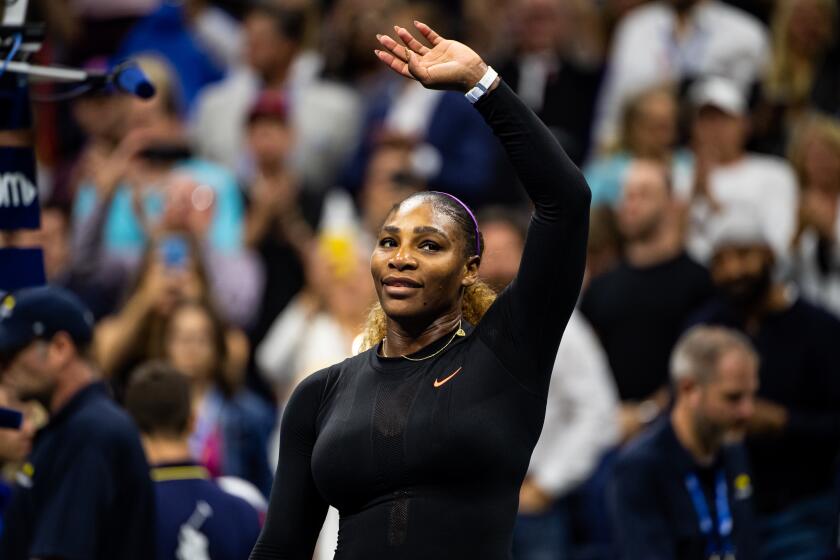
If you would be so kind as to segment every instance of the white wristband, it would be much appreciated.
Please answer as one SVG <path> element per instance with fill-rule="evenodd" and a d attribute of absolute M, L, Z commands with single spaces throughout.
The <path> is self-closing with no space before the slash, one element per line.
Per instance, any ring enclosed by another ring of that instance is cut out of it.
<path fill-rule="evenodd" d="M 464 95 L 471 104 L 475 103 L 486 93 L 498 76 L 498 74 L 492 67 L 488 66 L 487 70 L 483 76 L 475 86 Z"/>

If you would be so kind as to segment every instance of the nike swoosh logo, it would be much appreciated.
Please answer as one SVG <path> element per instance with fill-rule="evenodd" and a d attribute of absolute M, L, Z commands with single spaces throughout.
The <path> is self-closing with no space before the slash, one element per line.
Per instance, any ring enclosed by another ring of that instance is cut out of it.
<path fill-rule="evenodd" d="M 459 368 L 446 377 L 441 380 L 437 379 L 434 380 L 433 387 L 437 388 L 445 384 L 459 373 L 463 369 L 460 366 Z"/>

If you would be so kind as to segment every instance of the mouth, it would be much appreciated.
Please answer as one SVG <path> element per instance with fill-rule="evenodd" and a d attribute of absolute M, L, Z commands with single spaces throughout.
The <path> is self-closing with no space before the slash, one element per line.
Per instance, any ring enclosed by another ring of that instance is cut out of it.
<path fill-rule="evenodd" d="M 393 276 L 388 276 L 382 280 L 384 287 L 384 292 L 391 296 L 405 296 L 413 294 L 415 290 L 421 288 L 422 284 L 410 278 Z"/>

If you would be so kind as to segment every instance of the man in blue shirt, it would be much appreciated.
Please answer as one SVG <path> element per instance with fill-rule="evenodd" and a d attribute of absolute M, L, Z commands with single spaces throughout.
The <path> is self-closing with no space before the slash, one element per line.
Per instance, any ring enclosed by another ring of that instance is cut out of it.
<path fill-rule="evenodd" d="M 188 442 L 192 421 L 189 383 L 183 375 L 162 362 L 150 362 L 133 373 L 126 395 L 126 406 L 140 428 L 144 447 L 152 469 L 157 505 L 157 560 L 240 560 L 248 557 L 259 535 L 260 523 L 257 511 L 244 500 L 225 492 L 211 481 L 207 470 L 191 460 Z"/>
<path fill-rule="evenodd" d="M 151 557 L 154 544 L 153 491 L 138 433 L 132 421 L 111 399 L 104 384 L 96 381 L 97 375 L 87 355 L 92 336 L 93 316 L 73 294 L 55 287 L 38 287 L 21 290 L 4 298 L 0 304 L 0 359 L 3 384 L 12 389 L 21 400 L 37 400 L 50 412 L 50 422 L 37 433 L 29 459 L 18 472 L 0 543 L 0 557 L 5 560 L 56 559 L 146 560 Z"/>
<path fill-rule="evenodd" d="M 685 334 L 675 348 L 671 362 L 671 376 L 675 392 L 675 402 L 672 411 L 626 448 L 618 459 L 609 493 L 609 499 L 622 558 L 629 560 L 706 560 L 711 558 L 748 560 L 758 557 L 751 500 L 752 489 L 742 445 L 733 443 L 741 439 L 753 410 L 754 396 L 758 386 L 758 359 L 748 340 L 737 332 L 723 328 L 698 327 Z"/>

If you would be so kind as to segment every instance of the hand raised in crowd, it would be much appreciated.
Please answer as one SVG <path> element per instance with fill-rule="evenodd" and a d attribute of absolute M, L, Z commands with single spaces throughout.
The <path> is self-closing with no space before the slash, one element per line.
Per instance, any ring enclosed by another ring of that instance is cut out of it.
<path fill-rule="evenodd" d="M 407 78 L 416 80 L 428 89 L 451 90 L 467 92 L 479 82 L 486 72 L 488 67 L 477 53 L 467 46 L 457 41 L 444 39 L 424 23 L 414 21 L 415 27 L 432 46 L 428 47 L 415 38 L 407 29 L 397 26 L 393 27 L 402 44 L 398 43 L 388 35 L 377 35 L 377 38 L 386 51 L 375 50 L 376 55 L 393 70 Z M 490 88 L 491 90 L 498 84 L 498 78 Z"/>
<path fill-rule="evenodd" d="M 131 169 L 137 155 L 148 143 L 147 135 L 141 133 L 141 130 L 127 134 L 114 149 L 110 150 L 99 144 L 94 143 L 86 150 L 82 160 L 82 174 L 91 180 L 100 196 L 104 199 L 110 198 L 115 192 L 120 183 L 130 175 Z"/>
<path fill-rule="evenodd" d="M 788 421 L 788 412 L 784 407 L 764 399 L 756 398 L 755 400 L 753 413 L 750 418 L 747 429 L 748 433 L 754 435 L 778 432 L 784 429 Z"/>
<path fill-rule="evenodd" d="M 800 229 L 813 227 L 821 238 L 830 241 L 837 241 L 836 236 L 837 219 L 840 208 L 836 194 L 812 188 L 803 190 L 800 201 L 799 218 Z"/>

